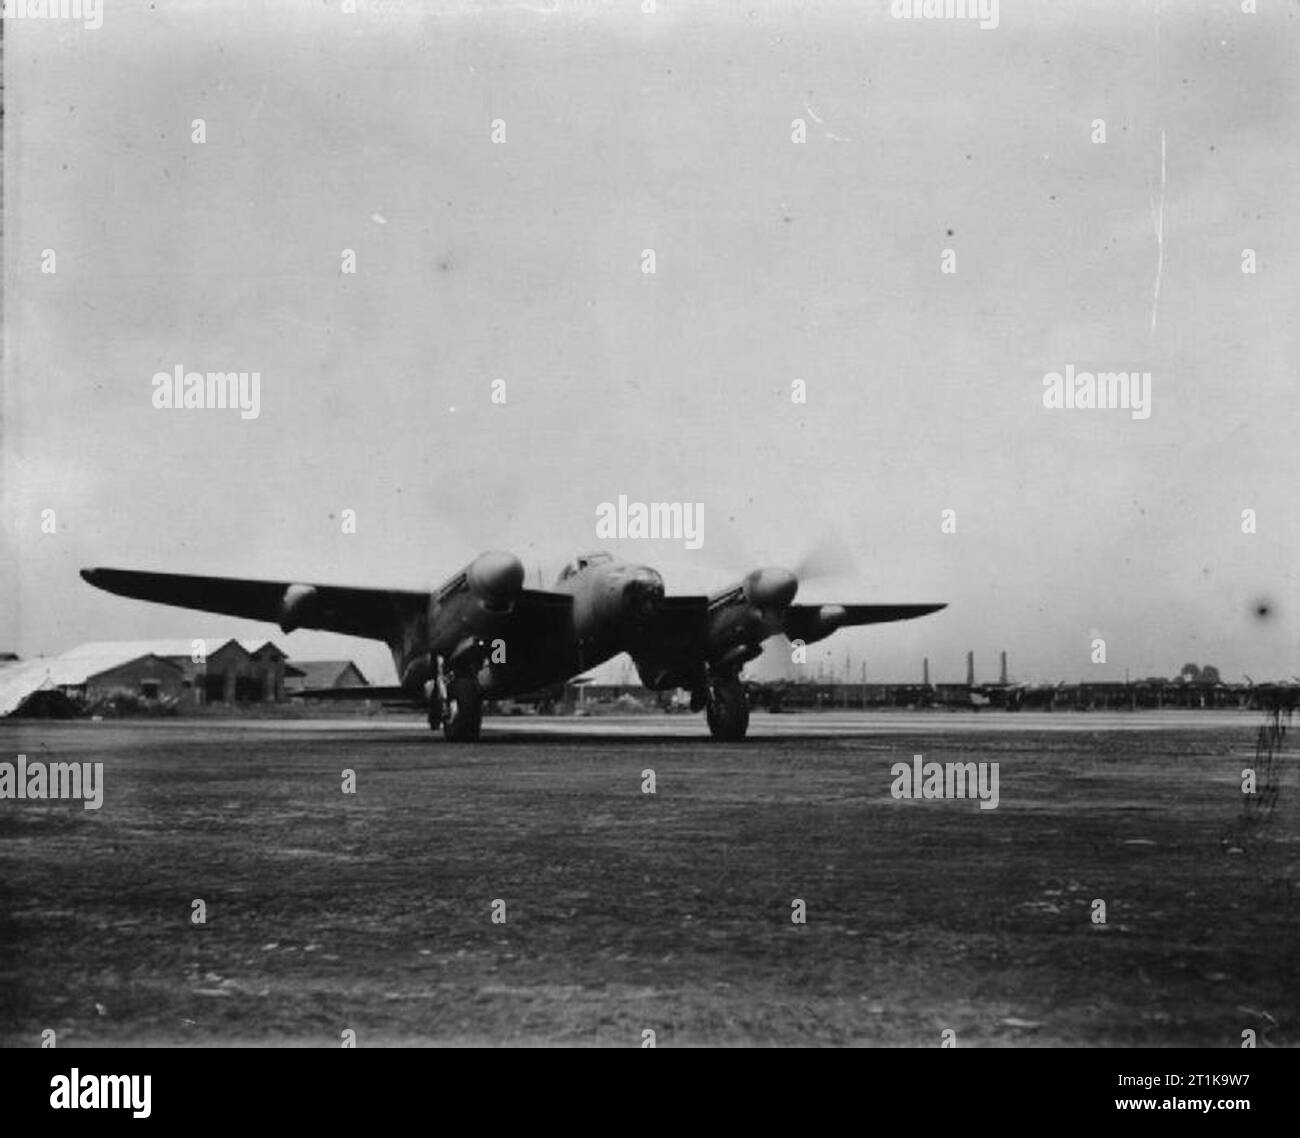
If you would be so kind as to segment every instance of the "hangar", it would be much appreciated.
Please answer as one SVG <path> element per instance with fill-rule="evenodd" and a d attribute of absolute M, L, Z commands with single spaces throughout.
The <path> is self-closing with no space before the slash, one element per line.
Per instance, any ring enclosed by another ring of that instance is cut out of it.
<path fill-rule="evenodd" d="M 63 668 L 62 678 L 54 681 L 71 695 L 92 699 L 116 691 L 128 690 L 145 698 L 173 697 L 190 706 L 220 703 L 274 702 L 283 699 L 286 654 L 271 641 L 228 639 L 224 641 L 198 638 L 185 640 L 94 642 L 78 646 L 56 659 Z M 180 673 L 179 689 L 140 671 L 140 661 L 151 656 L 173 665 Z"/>
<path fill-rule="evenodd" d="M 283 700 L 287 655 L 271 641 L 229 639 L 225 640 L 177 640 L 90 642 L 55 657 L 27 660 L 0 667 L 0 715 L 10 714 L 28 704 L 37 692 L 55 690 L 72 699 L 91 702 L 125 692 L 147 701 L 173 702 L 183 709 L 212 704 L 275 702 Z"/>

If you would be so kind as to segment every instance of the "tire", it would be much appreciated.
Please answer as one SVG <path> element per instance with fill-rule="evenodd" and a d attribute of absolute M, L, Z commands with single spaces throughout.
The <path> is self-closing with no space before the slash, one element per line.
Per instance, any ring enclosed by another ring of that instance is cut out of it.
<path fill-rule="evenodd" d="M 749 720 L 749 708 L 744 688 L 736 679 L 715 684 L 710 688 L 706 711 L 706 719 L 713 739 L 720 741 L 739 741 L 745 738 Z"/>
<path fill-rule="evenodd" d="M 478 740 L 480 734 L 483 708 L 481 691 L 474 677 L 462 676 L 451 680 L 448 685 L 448 695 L 443 726 L 445 738 L 452 742 L 473 742 Z"/>

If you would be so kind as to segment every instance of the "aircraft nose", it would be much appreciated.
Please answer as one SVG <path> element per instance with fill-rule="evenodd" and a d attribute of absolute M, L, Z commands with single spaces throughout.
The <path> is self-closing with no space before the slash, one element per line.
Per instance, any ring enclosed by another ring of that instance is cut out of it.
<path fill-rule="evenodd" d="M 638 567 L 632 571 L 623 584 L 622 594 L 625 611 L 635 620 L 640 621 L 647 619 L 657 608 L 664 595 L 664 583 L 659 573 L 647 567 Z"/>

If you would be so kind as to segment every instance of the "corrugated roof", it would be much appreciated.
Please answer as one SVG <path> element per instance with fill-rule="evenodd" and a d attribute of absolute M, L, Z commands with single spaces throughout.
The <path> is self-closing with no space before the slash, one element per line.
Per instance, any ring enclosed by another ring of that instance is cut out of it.
<path fill-rule="evenodd" d="M 57 658 L 71 663 L 85 658 L 97 661 L 108 660 L 107 668 L 148 655 L 154 655 L 164 658 L 182 657 L 186 660 L 192 660 L 195 640 L 202 641 L 206 657 L 210 657 L 233 642 L 250 656 L 269 644 L 283 655 L 283 650 L 269 639 L 240 639 L 229 637 L 194 637 L 185 638 L 131 641 L 112 641 L 90 642 L 72 648 Z"/>
<path fill-rule="evenodd" d="M 334 686 L 348 668 L 353 668 L 363 684 L 368 686 L 368 682 L 363 674 L 353 661 L 345 660 L 307 661 L 295 660 L 291 663 L 304 677 L 302 688 L 325 688 Z"/>
<path fill-rule="evenodd" d="M 204 641 L 205 654 L 209 656 L 230 642 L 230 638 L 196 638 L 129 641 L 112 641 L 90 642 L 76 646 L 53 659 L 65 662 L 69 667 L 79 667 L 84 662 L 94 669 L 86 674 L 91 675 L 144 656 L 155 655 L 163 658 L 180 657 L 191 660 L 194 648 L 194 639 Z"/>
<path fill-rule="evenodd" d="M 273 641 L 268 639 L 240 639 L 236 641 L 247 652 L 252 656 L 261 649 L 269 645 L 277 651 L 283 656 L 287 656 L 283 649 Z"/>
<path fill-rule="evenodd" d="M 169 655 L 173 657 L 178 653 L 164 653 L 148 650 L 138 651 L 133 646 L 105 643 L 83 645 L 59 656 L 43 661 L 53 683 L 58 687 L 83 685 L 89 678 L 147 657 L 157 657 L 167 663 Z"/>
<path fill-rule="evenodd" d="M 0 716 L 8 715 L 18 708 L 30 695 L 42 688 L 51 688 L 57 686 L 50 678 L 49 669 L 54 663 L 53 659 L 37 659 L 8 664 L 0 668 Z"/>

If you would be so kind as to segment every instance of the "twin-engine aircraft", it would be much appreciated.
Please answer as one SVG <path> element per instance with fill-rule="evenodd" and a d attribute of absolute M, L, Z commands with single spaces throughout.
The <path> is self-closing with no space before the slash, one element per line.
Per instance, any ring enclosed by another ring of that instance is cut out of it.
<path fill-rule="evenodd" d="M 564 568 L 551 591 L 524 588 L 524 565 L 513 554 L 486 551 L 431 592 L 391 590 L 169 574 L 101 568 L 80 571 L 86 582 L 118 595 L 278 624 L 285 634 L 303 627 L 384 641 L 391 650 L 401 686 L 352 690 L 379 699 L 399 699 L 427 709 L 430 725 L 454 742 L 476 741 L 480 733 L 484 701 L 529 695 L 577 676 L 624 651 L 633 658 L 643 684 L 652 691 L 687 689 L 693 712 L 704 708 L 712 737 L 730 742 L 745 737 L 750 712 L 739 674 L 746 663 L 761 654 L 763 640 L 778 633 L 808 645 L 842 627 L 912 619 L 945 608 L 945 604 L 793 604 L 799 583 L 794 572 L 778 567 L 758 568 L 731 586 L 711 595 L 667 596 L 660 573 L 601 552 L 579 555 Z"/>

